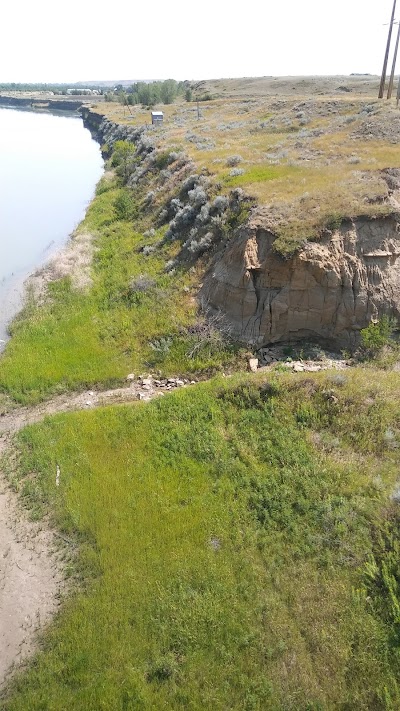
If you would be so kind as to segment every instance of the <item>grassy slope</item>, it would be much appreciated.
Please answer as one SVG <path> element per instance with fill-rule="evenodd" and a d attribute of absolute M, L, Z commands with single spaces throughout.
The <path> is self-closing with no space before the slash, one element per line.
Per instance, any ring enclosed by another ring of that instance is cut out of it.
<path fill-rule="evenodd" d="M 165 264 L 174 253 L 175 245 L 159 248 L 147 258 L 139 249 L 160 239 L 160 234 L 145 237 L 136 231 L 131 221 L 117 219 L 115 205 L 117 198 L 128 191 L 107 180 L 100 185 L 99 192 L 80 228 L 95 234 L 95 253 L 92 288 L 86 293 L 72 289 L 68 279 L 50 284 L 50 298 L 45 305 L 30 304 L 13 326 L 13 336 L 0 362 L 0 390 L 18 402 L 27 403 L 35 402 L 55 392 L 94 386 L 104 387 L 117 385 L 131 372 L 145 372 L 150 368 L 157 368 L 167 375 L 200 372 L 226 365 L 232 360 L 230 347 L 206 343 L 196 351 L 196 357 L 189 357 L 197 341 L 185 330 L 195 321 L 196 305 L 191 290 L 197 283 L 196 274 L 182 271 L 168 275 L 165 271 Z M 131 287 L 143 274 L 151 285 L 143 291 Z M 159 341 L 164 338 L 171 339 L 170 345 L 164 349 Z"/>
<path fill-rule="evenodd" d="M 80 547 L 74 570 L 84 588 L 70 599 L 45 638 L 44 647 L 26 673 L 16 678 L 2 706 L 4 711 L 32 709 L 72 710 L 173 709 L 394 709 L 399 707 L 399 640 L 398 633 L 399 575 L 397 527 L 400 515 L 390 496 L 396 485 L 399 457 L 397 446 L 400 421 L 398 376 L 380 374 L 372 385 L 369 373 L 357 371 L 348 376 L 319 375 L 308 378 L 277 374 L 267 381 L 251 376 L 217 380 L 143 406 L 121 407 L 56 417 L 21 432 L 20 489 L 36 515 L 49 514 L 66 537 L 77 537 Z M 56 463 L 61 467 L 61 487 L 54 487 Z"/>

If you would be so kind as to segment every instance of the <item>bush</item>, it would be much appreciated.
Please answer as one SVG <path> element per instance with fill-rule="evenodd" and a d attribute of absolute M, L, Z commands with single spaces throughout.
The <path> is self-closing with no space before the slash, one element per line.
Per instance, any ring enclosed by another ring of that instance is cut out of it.
<path fill-rule="evenodd" d="M 362 329 L 360 333 L 362 348 L 371 355 L 375 355 L 377 353 L 385 346 L 389 344 L 393 331 L 396 326 L 395 320 L 385 315 L 376 322 L 371 322 L 368 327 Z"/>
<path fill-rule="evenodd" d="M 222 195 L 219 195 L 215 197 L 215 198 L 212 205 L 212 209 L 213 213 L 220 214 L 223 212 L 227 209 L 229 205 L 229 201 L 227 197 Z"/>
<path fill-rule="evenodd" d="M 226 163 L 228 167 L 233 167 L 237 165 L 241 162 L 243 161 L 243 160 L 242 156 L 238 155 L 233 155 L 228 157 Z"/>
<path fill-rule="evenodd" d="M 134 145 L 129 142 L 124 140 L 120 140 L 115 142 L 111 163 L 112 167 L 117 167 L 124 163 L 128 157 L 134 153 L 135 149 Z"/>
<path fill-rule="evenodd" d="M 133 293 L 145 293 L 152 289 L 156 284 L 155 280 L 147 275 L 143 274 L 136 277 L 132 278 L 130 285 L 130 291 Z"/>
<path fill-rule="evenodd" d="M 134 219 L 137 215 L 137 208 L 132 196 L 128 192 L 124 191 L 119 194 L 116 198 L 114 204 L 114 208 L 116 215 L 116 219 L 121 221 Z"/>
<path fill-rule="evenodd" d="M 128 141 L 120 140 L 122 141 L 116 141 L 111 160 L 111 165 L 116 168 L 116 173 L 126 181 L 130 171 L 135 151 L 135 146 Z"/>

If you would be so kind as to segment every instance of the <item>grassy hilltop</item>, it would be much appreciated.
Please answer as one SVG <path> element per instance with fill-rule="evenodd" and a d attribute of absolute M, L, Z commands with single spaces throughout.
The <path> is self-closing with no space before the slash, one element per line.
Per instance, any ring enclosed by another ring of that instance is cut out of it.
<path fill-rule="evenodd" d="M 211 82 L 206 88 L 216 99 L 199 102 L 201 119 L 195 104 L 182 102 L 165 107 L 166 124 L 151 133 L 157 146 L 152 165 L 119 141 L 78 234 L 93 235 L 94 253 L 89 283 L 78 289 L 74 274 L 49 283 L 47 297 L 31 298 L 12 330 L 13 336 L 0 360 L 0 394 L 2 410 L 42 401 L 59 392 L 120 385 L 130 372 L 189 375 L 206 381 L 154 401 L 57 416 L 26 428 L 15 439 L 16 453 L 5 464 L 10 479 L 34 518 L 50 521 L 61 534 L 70 591 L 29 666 L 15 675 L 0 698 L 3 711 L 99 711 L 179 711 L 313 711 L 363 709 L 394 711 L 400 707 L 400 634 L 399 503 L 400 387 L 397 346 L 389 346 L 380 361 L 364 362 L 340 372 L 290 373 L 280 363 L 254 375 L 244 371 L 249 353 L 198 312 L 195 296 L 215 245 L 197 252 L 187 232 L 168 240 L 169 220 L 159 215 L 181 190 L 178 162 L 183 152 L 192 162 L 187 169 L 204 178 L 210 210 L 238 186 L 258 204 L 268 205 L 283 254 L 345 217 L 362 213 L 372 217 L 394 210 L 382 170 L 400 166 L 400 153 L 395 141 L 397 112 L 372 98 L 373 80 L 351 79 L 345 92 L 342 78 L 307 83 L 302 79 Z M 121 125 L 136 127 L 148 121 L 149 110 L 103 103 L 94 109 Z M 214 238 L 227 239 L 248 215 L 248 204 L 218 221 Z M 145 165 L 146 171 L 132 188 L 126 180 Z M 57 465 L 60 470 L 60 487 L 53 486 Z"/>

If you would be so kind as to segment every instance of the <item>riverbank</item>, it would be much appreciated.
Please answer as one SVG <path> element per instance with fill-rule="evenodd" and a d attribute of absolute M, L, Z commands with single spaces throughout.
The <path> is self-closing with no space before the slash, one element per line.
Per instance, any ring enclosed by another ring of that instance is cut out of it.
<path fill-rule="evenodd" d="M 9 330 L 12 326 L 12 322 L 31 299 L 39 304 L 45 297 L 48 285 L 52 282 L 64 278 L 71 278 L 74 287 L 80 290 L 87 288 L 91 282 L 90 272 L 93 255 L 93 236 L 87 233 L 76 232 L 71 235 L 64 246 L 59 248 L 52 256 L 46 259 L 45 263 L 30 274 L 22 273 L 5 280 L 0 289 L 1 312 L 0 317 L 0 353 L 3 351 L 9 338 Z"/>
<path fill-rule="evenodd" d="M 0 218 L 0 232 L 2 236 L 0 247 L 0 340 L 6 340 L 8 324 L 20 308 L 23 297 L 23 281 L 39 266 L 55 256 L 82 218 L 89 200 L 93 197 L 95 186 L 102 173 L 103 163 L 98 145 L 83 126 L 81 118 L 28 111 L 0 108 L 0 186 L 3 200 Z"/>
<path fill-rule="evenodd" d="M 20 109 L 47 110 L 59 112 L 77 112 L 84 106 L 93 102 L 93 97 L 79 96 L 73 99 L 61 98 L 56 98 L 52 95 L 48 95 L 42 92 L 40 93 L 17 92 L 6 95 L 3 92 L 0 96 L 0 107 L 8 107 Z M 97 100 L 101 103 L 103 97 L 99 96 Z"/>
<path fill-rule="evenodd" d="M 204 709 L 246 711 L 354 708 L 388 711 L 400 707 L 397 621 L 400 595 L 399 544 L 400 386 L 396 346 L 388 347 L 381 362 L 352 367 L 343 353 L 339 370 L 322 370 L 323 353 L 315 344 L 282 345 L 283 364 L 270 347 L 259 353 L 269 364 L 253 373 L 245 372 L 256 354 L 233 342 L 224 319 L 205 319 L 196 301 L 209 257 L 196 236 L 183 231 L 199 224 L 227 203 L 202 181 L 205 175 L 175 149 L 152 151 L 142 128 L 108 126 L 114 175 L 102 180 L 77 235 L 92 235 L 92 269 L 86 287 L 80 290 L 68 271 L 45 283 L 45 293 L 30 302 L 13 327 L 13 337 L 0 361 L 1 421 L 13 434 L 14 455 L 7 459 L 7 472 L 32 515 L 52 524 L 74 552 L 64 571 L 76 585 L 43 637 L 33 663 L 10 679 L 1 697 L 3 711 L 30 711 L 44 705 L 58 711 L 134 710 L 199 711 Z M 240 210 L 214 222 L 225 240 L 248 218 L 248 205 L 239 204 Z M 184 388 L 185 381 L 208 379 Z M 134 131 L 134 146 L 125 141 Z"/>

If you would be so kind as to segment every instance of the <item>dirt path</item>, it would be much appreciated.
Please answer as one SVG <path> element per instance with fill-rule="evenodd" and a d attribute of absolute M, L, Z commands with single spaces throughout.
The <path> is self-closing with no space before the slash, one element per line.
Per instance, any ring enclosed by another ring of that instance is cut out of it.
<path fill-rule="evenodd" d="M 54 534 L 42 528 L 42 524 L 29 522 L 19 504 L 17 495 L 10 490 L 6 482 L 4 473 L 0 471 L 0 687 L 17 664 L 27 657 L 34 649 L 36 633 L 51 617 L 57 609 L 59 593 L 62 585 L 62 574 L 55 550 Z M 38 406 L 20 408 L 0 417 L 0 456 L 4 453 L 9 445 L 10 437 L 25 426 L 40 421 L 48 415 L 97 407 L 109 404 L 126 403 L 137 400 L 149 400 L 163 392 L 152 382 L 145 382 L 136 382 L 127 387 L 102 392 L 88 391 L 77 394 L 62 395 Z M 171 384 L 163 386 L 169 390 L 177 385 Z"/>

